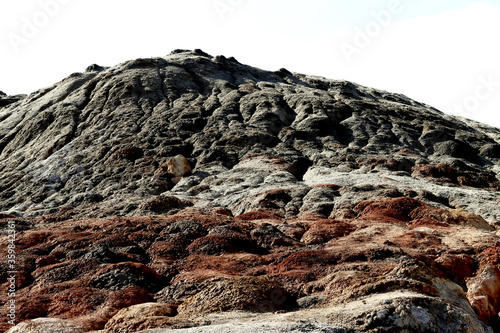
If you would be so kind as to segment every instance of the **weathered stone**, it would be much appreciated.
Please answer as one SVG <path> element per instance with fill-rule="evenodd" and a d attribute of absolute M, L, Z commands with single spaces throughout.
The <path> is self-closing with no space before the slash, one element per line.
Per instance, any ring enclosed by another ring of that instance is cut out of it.
<path fill-rule="evenodd" d="M 139 205 L 139 208 L 143 210 L 157 212 L 157 213 L 170 210 L 171 209 L 179 207 L 182 203 L 180 199 L 172 196 L 163 196 L 162 195 L 149 199 Z"/>
<path fill-rule="evenodd" d="M 467 287 L 468 289 L 467 294 L 472 307 L 473 307 L 479 318 L 485 323 L 497 325 L 500 321 L 498 314 L 500 309 L 500 272 L 497 267 L 490 266 L 486 266 L 474 277 L 467 280 Z"/>
<path fill-rule="evenodd" d="M 82 333 L 88 331 L 75 322 L 69 320 L 65 320 L 52 318 L 39 318 L 31 320 L 19 324 L 6 331 L 9 333 L 44 333 L 48 332 L 55 333 Z"/>
<path fill-rule="evenodd" d="M 143 325 L 145 321 L 153 317 L 173 317 L 176 313 L 176 309 L 170 305 L 155 303 L 141 303 L 143 304 L 134 305 L 130 307 L 122 309 L 107 322 L 104 330 L 109 333 L 129 331 L 128 332 L 136 331 L 138 329 L 147 329 L 148 327 Z M 155 327 L 160 324 L 157 320 Z M 167 318 L 166 322 L 168 322 Z"/>
<path fill-rule="evenodd" d="M 355 230 L 354 226 L 344 222 L 332 220 L 320 220 L 312 223 L 311 225 L 307 226 L 307 230 L 304 234 L 300 241 L 307 245 L 320 244 L 325 243 L 334 238 L 341 237 L 345 236 Z"/>
<path fill-rule="evenodd" d="M 171 157 L 167 162 L 167 172 L 172 175 L 174 176 L 173 181 L 175 183 L 177 183 L 180 179 L 182 177 L 188 173 L 191 172 L 191 168 L 188 161 L 187 160 L 183 155 L 176 155 L 175 157 Z"/>
<path fill-rule="evenodd" d="M 276 283 L 261 278 L 253 277 L 244 277 L 244 278 L 225 280 L 216 283 L 205 290 L 189 298 L 179 307 L 178 311 L 182 315 L 217 312 L 231 310 L 242 310 L 256 312 L 264 312 L 291 309 L 296 306 L 296 302 L 290 294 Z"/>
<path fill-rule="evenodd" d="M 178 50 L 165 57 L 132 60 L 113 67 L 90 66 L 85 73 L 77 73 L 50 87 L 26 96 L 10 97 L 0 93 L 0 243 L 8 244 L 9 230 L 16 229 L 16 320 L 21 331 L 30 325 L 36 331 L 71 331 L 133 332 L 161 327 L 165 330 L 184 328 L 189 332 L 299 331 L 304 332 L 435 332 L 490 333 L 500 327 L 499 282 L 500 165 L 498 129 L 466 119 L 454 118 L 404 96 L 349 83 L 282 71 L 270 72 L 244 65 L 231 58 L 213 57 L 201 51 Z M 0 256 L 0 305 L 8 301 L 10 270 L 7 256 Z M 0 332 L 12 328 L 4 321 L 0 321 Z"/>

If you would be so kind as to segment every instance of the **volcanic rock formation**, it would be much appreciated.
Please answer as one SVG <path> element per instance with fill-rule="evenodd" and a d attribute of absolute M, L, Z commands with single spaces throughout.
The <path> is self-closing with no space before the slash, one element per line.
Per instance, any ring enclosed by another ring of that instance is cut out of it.
<path fill-rule="evenodd" d="M 293 73 L 285 69 L 271 72 L 244 65 L 235 59 L 209 55 L 200 50 L 178 50 L 163 58 L 138 59 L 108 68 L 92 65 L 83 73 L 75 73 L 55 85 L 26 96 L 0 96 L 0 216 L 1 244 L 7 244 L 10 230 L 16 229 L 15 328 L 2 316 L 0 330 L 12 332 L 134 332 L 249 332 L 500 332 L 500 233 L 500 130 L 469 120 L 450 116 L 407 97 L 346 82 Z M 8 307 L 11 269 L 6 255 L 0 257 L 0 307 Z"/>

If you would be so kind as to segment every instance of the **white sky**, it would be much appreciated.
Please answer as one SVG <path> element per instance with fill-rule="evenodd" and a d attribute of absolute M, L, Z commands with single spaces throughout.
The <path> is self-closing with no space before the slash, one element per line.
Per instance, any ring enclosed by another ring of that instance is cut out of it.
<path fill-rule="evenodd" d="M 480 1 L 452 0 L 212 0 L 0 0 L 0 90 L 8 94 L 29 93 L 59 81 L 73 72 L 83 71 L 92 63 L 108 66 L 139 57 L 163 56 L 178 48 L 192 49 L 199 48 L 213 55 L 235 56 L 242 63 L 274 71 L 284 66 L 291 71 L 353 81 L 363 85 L 401 93 L 446 112 L 467 117 L 500 127 L 500 50 L 499 43 L 500 21 L 500 0 Z"/>

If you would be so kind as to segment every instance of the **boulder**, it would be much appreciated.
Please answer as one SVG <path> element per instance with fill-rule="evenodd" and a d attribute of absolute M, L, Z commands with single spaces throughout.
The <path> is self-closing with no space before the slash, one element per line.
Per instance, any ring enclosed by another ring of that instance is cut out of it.
<path fill-rule="evenodd" d="M 55 333 L 83 333 L 87 331 L 84 327 L 73 321 L 53 318 L 36 318 L 38 319 L 29 320 L 21 323 L 13 327 L 6 332 L 11 333 L 44 333 L 48 332 Z"/>

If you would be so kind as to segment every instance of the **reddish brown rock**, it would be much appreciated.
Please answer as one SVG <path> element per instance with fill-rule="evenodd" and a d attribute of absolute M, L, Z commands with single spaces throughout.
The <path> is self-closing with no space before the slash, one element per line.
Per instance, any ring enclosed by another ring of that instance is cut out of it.
<path fill-rule="evenodd" d="M 139 208 L 145 210 L 153 211 L 154 212 L 158 212 L 167 211 L 173 208 L 179 207 L 182 203 L 180 199 L 170 196 L 157 196 L 142 203 Z"/>
<path fill-rule="evenodd" d="M 247 221 L 263 220 L 267 219 L 272 220 L 281 220 L 281 218 L 275 214 L 266 211 L 260 210 L 256 210 L 258 211 L 253 211 L 242 214 L 237 216 L 236 218 L 241 219 Z"/>
<path fill-rule="evenodd" d="M 18 216 L 7 214 L 0 214 L 0 220 L 3 219 L 16 219 L 17 217 Z"/>
<path fill-rule="evenodd" d="M 321 269 L 325 270 L 330 265 L 335 265 L 339 260 L 342 255 L 325 250 L 305 250 L 293 253 L 268 268 L 270 273 L 279 273 L 294 270 L 305 270 L 307 271 L 312 270 L 317 274 L 321 274 Z"/>
<path fill-rule="evenodd" d="M 186 246 L 190 244 L 190 242 L 188 239 L 181 237 L 176 237 L 168 240 L 168 242 L 164 241 L 156 241 L 148 248 L 147 252 L 153 260 L 159 260 L 159 259 L 172 262 L 173 261 L 185 257 L 188 253 Z"/>
<path fill-rule="evenodd" d="M 498 267 L 490 266 L 484 266 L 476 275 L 476 276 L 467 280 L 467 289 L 468 287 L 467 295 L 472 307 L 478 316 L 484 323 L 496 325 L 500 322 L 500 319 L 498 314 L 500 310 L 500 272 Z"/>
<path fill-rule="evenodd" d="M 320 244 L 325 243 L 334 238 L 342 237 L 347 235 L 356 229 L 353 225 L 341 221 L 331 220 L 320 220 L 310 224 L 306 226 L 307 231 L 304 234 L 301 239 L 301 242 L 307 245 Z"/>
<path fill-rule="evenodd" d="M 243 277 L 241 278 L 224 280 L 217 282 L 212 286 L 189 298 L 178 308 L 179 313 L 183 315 L 216 312 L 231 310 L 242 310 L 256 312 L 264 312 L 291 309 L 296 306 L 295 299 L 285 290 L 276 283 L 266 279 L 255 277 Z"/>
<path fill-rule="evenodd" d="M 227 216 L 232 217 L 233 215 L 231 211 L 227 209 L 217 209 L 213 211 L 213 213 L 218 214 L 219 214 Z"/>
<path fill-rule="evenodd" d="M 456 182 L 457 173 L 453 168 L 442 163 L 437 165 L 418 165 L 413 168 L 413 172 L 412 176 L 420 176 L 441 179 L 445 181 L 452 182 Z"/>
<path fill-rule="evenodd" d="M 244 253 L 240 253 L 236 254 L 228 254 L 224 256 L 218 256 L 194 255 L 190 256 L 184 261 L 180 267 L 181 273 L 172 281 L 177 281 L 186 274 L 193 278 L 197 276 L 204 276 L 205 271 L 209 272 L 211 277 L 216 271 L 218 275 L 243 275 L 248 270 L 266 263 L 264 259 L 259 255 Z"/>
<path fill-rule="evenodd" d="M 393 242 L 398 246 L 402 248 L 415 249 L 431 249 L 435 251 L 444 248 L 444 247 L 440 238 L 434 235 L 425 232 L 410 230 L 405 232 L 401 235 L 393 239 Z"/>
<path fill-rule="evenodd" d="M 445 275 L 448 279 L 460 285 L 464 285 L 467 278 L 471 277 L 477 268 L 477 264 L 476 264 L 471 256 L 464 254 L 446 254 L 438 257 L 435 261 L 437 266 Z"/>
<path fill-rule="evenodd" d="M 291 238 L 299 241 L 302 237 L 306 231 L 306 228 L 303 226 L 308 223 L 306 222 L 303 223 L 299 222 L 295 222 L 297 223 L 287 224 L 282 224 L 277 227 L 281 231 L 286 235 Z"/>
<path fill-rule="evenodd" d="M 68 220 L 46 224 L 40 219 L 33 229 L 19 234 L 19 259 L 25 267 L 24 280 L 19 276 L 18 302 L 21 309 L 17 317 L 22 320 L 44 317 L 73 318 L 86 330 L 107 328 L 110 332 L 125 330 L 131 331 L 161 326 L 176 327 L 196 325 L 181 315 L 153 315 L 110 323 L 110 319 L 122 309 L 155 300 L 165 302 L 173 309 L 180 305 L 180 313 L 212 312 L 220 306 L 225 310 L 270 311 L 293 309 L 297 298 L 307 297 L 299 303 L 312 308 L 328 305 L 345 304 L 370 295 L 389 293 L 401 290 L 434 297 L 452 297 L 463 306 L 465 297 L 460 291 L 466 280 L 469 291 L 467 295 L 475 311 L 487 323 L 495 323 L 496 299 L 495 274 L 489 274 L 485 267 L 496 267 L 498 251 L 494 234 L 479 217 L 462 210 L 449 210 L 434 208 L 414 199 L 398 197 L 364 201 L 356 206 L 357 218 L 341 221 L 314 217 L 290 219 L 254 216 L 248 219 L 190 208 L 180 211 L 176 215 L 82 220 Z M 287 302 L 277 305 L 263 296 L 274 290 L 285 292 Z M 483 242 L 476 241 L 463 230 L 474 230 Z M 400 264 L 417 259 L 419 264 Z M 456 254 L 461 248 L 469 254 Z M 482 269 L 478 274 L 476 261 Z M 3 284 L 1 290 L 6 291 L 7 284 Z"/>
<path fill-rule="evenodd" d="M 149 328 L 164 327 L 168 327 L 170 322 L 169 317 L 173 317 L 177 313 L 175 308 L 170 305 L 157 303 L 142 303 L 125 308 L 121 310 L 106 323 L 105 330 L 106 333 L 132 332 L 141 330 L 145 330 Z"/>
<path fill-rule="evenodd" d="M 418 165 L 414 167 L 412 176 L 417 177 L 425 177 L 433 179 L 439 182 L 458 184 L 462 186 L 480 188 L 498 188 L 499 182 L 494 173 L 478 170 L 465 165 L 463 162 L 456 162 L 456 168 L 442 163 L 435 165 L 430 164 L 422 165 Z"/>
<path fill-rule="evenodd" d="M 120 159 L 135 160 L 143 156 L 143 151 L 141 148 L 135 147 L 126 147 L 119 150 L 112 155 L 116 159 Z"/>
<path fill-rule="evenodd" d="M 393 223 L 398 223 L 398 221 L 406 222 L 413 219 L 409 216 L 415 209 L 425 205 L 421 202 L 412 198 L 402 197 L 403 198 L 369 200 L 361 203 L 356 206 L 355 209 L 362 217 L 382 222 L 386 221 Z"/>
<path fill-rule="evenodd" d="M 205 236 L 207 237 L 200 238 L 196 240 L 187 248 L 190 253 L 195 254 L 217 255 L 221 255 L 227 253 L 233 253 L 238 252 L 238 249 L 227 240 L 223 238 L 215 236 Z"/>
<path fill-rule="evenodd" d="M 495 247 L 491 247 L 486 249 L 480 253 L 477 257 L 479 264 L 480 268 L 482 268 L 488 266 L 498 266 L 500 263 L 500 247 L 496 246 Z"/>
<path fill-rule="evenodd" d="M 462 209 L 453 209 L 449 210 L 441 209 L 433 207 L 425 206 L 420 206 L 410 213 L 412 220 L 429 219 L 435 220 L 438 222 L 466 226 L 487 230 L 491 231 L 495 229 L 486 221 L 482 217 Z"/>
<path fill-rule="evenodd" d="M 349 83 L 294 73 L 284 69 L 271 72 L 240 64 L 235 58 L 213 57 L 200 50 L 189 51 L 177 50 L 167 57 L 131 60 L 109 69 L 94 65 L 30 96 L 10 97 L 0 92 L 0 244 L 9 244 L 8 232 L 16 229 L 16 282 L 8 282 L 10 265 L 4 252 L 0 257 L 0 306 L 4 307 L 11 284 L 16 287 L 17 321 L 30 320 L 14 329 L 48 332 L 101 330 L 131 332 L 162 326 L 172 328 L 213 324 L 201 331 L 256 331 L 409 332 L 492 333 L 478 318 L 498 329 L 498 221 L 499 161 L 498 129 L 468 120 L 445 116 L 430 107 L 407 97 Z M 2 317 L 0 331 L 10 328 Z M 141 305 L 155 300 L 166 304 Z"/>

